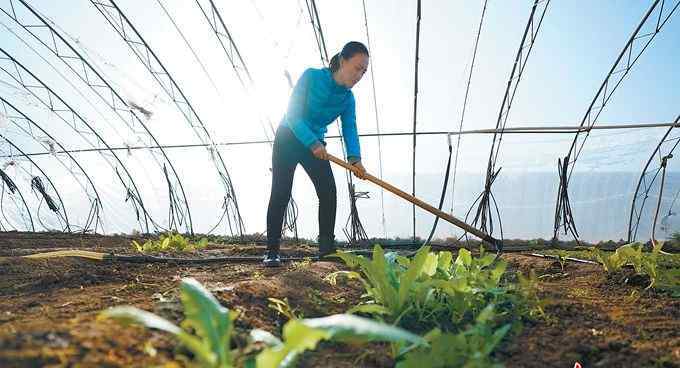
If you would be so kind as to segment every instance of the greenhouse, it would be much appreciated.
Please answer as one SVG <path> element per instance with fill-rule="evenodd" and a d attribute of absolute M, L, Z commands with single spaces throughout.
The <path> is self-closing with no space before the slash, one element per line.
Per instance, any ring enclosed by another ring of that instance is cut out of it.
<path fill-rule="evenodd" d="M 680 142 L 680 0 L 614 1 L 358 1 L 82 0 L 78 1 L 0 0 L 0 367 L 680 367 L 680 175 L 676 148 Z"/>

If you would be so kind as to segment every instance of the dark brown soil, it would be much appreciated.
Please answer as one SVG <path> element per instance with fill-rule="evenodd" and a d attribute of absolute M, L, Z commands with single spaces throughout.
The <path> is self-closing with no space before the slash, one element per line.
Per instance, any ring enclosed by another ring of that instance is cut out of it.
<path fill-rule="evenodd" d="M 329 273 L 341 269 L 343 265 L 327 262 L 300 262 L 287 264 L 279 269 L 267 269 L 258 264 L 217 264 L 199 265 L 114 263 L 74 258 L 28 259 L 16 256 L 62 249 L 83 249 L 103 252 L 130 253 L 130 238 L 50 234 L 0 233 L 0 277 L 0 367 L 71 367 L 126 367 L 162 365 L 173 361 L 175 343 L 169 335 L 136 327 L 124 327 L 108 321 L 97 320 L 97 313 L 110 306 L 133 305 L 156 313 L 176 322 L 181 318 L 181 308 L 177 300 L 178 282 L 183 277 L 194 277 L 210 289 L 226 307 L 242 312 L 237 321 L 236 345 L 244 346 L 247 331 L 253 328 L 263 328 L 278 335 L 285 319 L 268 307 L 267 297 L 283 298 L 305 318 L 343 312 L 357 302 L 362 292 L 358 282 L 332 286 L 322 279 Z M 645 282 L 625 274 L 607 275 L 596 265 L 569 263 L 563 271 L 550 260 L 515 254 L 504 256 L 514 268 L 526 272 L 533 268 L 540 277 L 541 294 L 546 300 L 547 318 L 526 324 L 521 332 L 502 345 L 496 356 L 508 367 L 573 367 L 578 360 L 583 367 L 678 367 L 680 360 L 680 300 L 644 290 Z M 299 365 L 305 367 L 388 367 L 393 365 L 384 345 L 355 346 L 340 344 L 323 344 L 314 352 L 305 354 Z M 214 255 L 261 255 L 263 247 L 219 245 L 202 252 Z M 312 248 L 285 249 L 291 255 L 314 255 Z"/>
<path fill-rule="evenodd" d="M 547 304 L 545 308 L 547 319 L 532 323 L 501 350 L 499 357 L 508 367 L 573 367 L 576 361 L 585 367 L 680 367 L 680 300 L 643 289 L 649 283 L 630 282 L 636 279 L 632 273 L 607 275 L 599 265 L 568 263 L 563 273 L 552 261 L 519 255 L 507 255 L 507 259 L 518 269 L 526 272 L 533 268 L 541 280 L 540 285 L 541 293 Z"/>

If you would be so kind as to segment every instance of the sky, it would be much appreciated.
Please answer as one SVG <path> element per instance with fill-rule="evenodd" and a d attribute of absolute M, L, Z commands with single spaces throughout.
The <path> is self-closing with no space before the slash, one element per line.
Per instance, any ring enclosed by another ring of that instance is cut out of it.
<path fill-rule="evenodd" d="M 164 0 L 116 1 L 180 86 L 215 142 L 233 142 L 271 138 L 267 121 L 279 124 L 291 90 L 283 71 L 288 71 L 294 82 L 305 69 L 322 65 L 304 0 L 215 2 L 255 82 L 255 89 L 245 92 L 195 1 Z M 511 107 L 507 126 L 578 126 L 598 88 L 652 1 L 552 1 L 549 5 Z M 416 1 L 366 1 L 366 18 L 362 1 L 316 1 L 329 56 L 350 40 L 366 41 L 369 30 L 372 71 L 353 89 L 357 102 L 357 122 L 360 133 L 411 132 L 413 124 L 416 27 Z M 125 98 L 153 112 L 146 125 L 162 145 L 201 143 L 179 111 L 111 26 L 88 0 L 53 1 L 30 1 L 32 7 L 55 23 L 56 27 Z M 418 131 L 458 131 L 475 39 L 484 1 L 422 1 L 416 126 Z M 36 121 L 68 149 L 100 147 L 102 139 L 110 146 L 138 145 L 149 140 L 127 128 L 69 68 L 5 14 L 0 14 L 0 46 L 58 93 L 102 137 L 98 139 L 82 125 L 73 130 L 0 70 L 0 94 Z M 615 238 L 626 229 L 628 207 L 641 170 L 666 128 L 593 131 L 577 163 L 571 195 L 586 239 Z M 567 153 L 573 134 L 505 135 L 497 166 L 503 168 L 495 190 L 508 215 L 502 215 L 506 236 L 529 237 L 550 235 L 557 187 L 556 160 Z M 680 22 L 676 11 L 634 66 L 602 112 L 597 124 L 670 123 L 679 115 L 680 97 Z M 487 5 L 463 123 L 463 130 L 493 128 L 533 1 L 489 1 Z M 271 148 L 267 144 L 220 147 L 220 151 L 234 183 L 247 232 L 264 232 L 267 201 L 269 197 Z M 167 150 L 186 191 L 196 232 L 211 230 L 222 212 L 223 191 L 205 148 L 176 148 Z M 77 153 L 76 158 L 91 177 L 102 199 L 106 232 L 128 232 L 139 227 L 123 187 L 115 180 L 116 159 L 107 154 Z M 450 186 L 443 209 L 462 218 L 481 189 L 491 142 L 490 135 L 465 135 L 461 140 L 453 205 Z M 407 236 L 411 234 L 411 205 L 386 192 L 382 203 L 380 189 L 370 183 L 358 182 L 357 191 L 369 191 L 371 199 L 359 201 L 359 211 L 369 236 Z M 363 163 L 375 175 L 382 163 L 384 180 L 411 192 L 412 137 L 382 137 L 382 157 L 378 156 L 378 138 L 361 138 Z M 167 188 L 161 167 L 147 149 L 118 154 L 137 184 L 148 211 L 162 223 L 168 212 Z M 416 156 L 416 195 L 429 203 L 438 203 L 448 152 L 446 136 L 418 136 Z M 88 212 L 86 182 L 81 174 L 74 176 L 53 156 L 33 156 L 36 163 L 54 180 L 74 223 L 84 224 Z M 299 230 L 306 237 L 316 237 L 316 200 L 311 182 L 299 169 L 293 195 L 300 207 Z M 30 180 L 36 169 L 31 163 L 5 167 L 48 229 L 59 225 L 30 190 Z M 1 131 L 26 152 L 44 152 L 46 147 L 11 125 Z M 336 233 L 339 238 L 349 211 L 344 172 L 334 169 L 340 195 Z M 18 228 L 26 226 L 13 199 L 5 197 L 6 223 Z M 420 236 L 428 235 L 433 216 L 418 209 L 417 231 Z M 18 1 L 0 0 L 1 9 L 13 7 L 21 19 L 34 20 Z M 461 234 L 454 226 L 439 224 L 437 235 L 443 237 Z M 677 189 L 671 186 L 664 191 L 664 203 L 669 206 Z M 595 212 L 599 218 L 614 218 L 611 225 L 600 225 L 590 217 Z M 343 154 L 337 141 L 329 142 L 330 153 Z M 678 2 L 666 1 L 664 15 Z M 215 230 L 222 234 L 228 230 L 222 225 Z M 679 167 L 670 160 L 669 171 Z M 623 174 L 626 180 L 608 179 Z M 384 206 L 386 222 L 381 221 Z"/>

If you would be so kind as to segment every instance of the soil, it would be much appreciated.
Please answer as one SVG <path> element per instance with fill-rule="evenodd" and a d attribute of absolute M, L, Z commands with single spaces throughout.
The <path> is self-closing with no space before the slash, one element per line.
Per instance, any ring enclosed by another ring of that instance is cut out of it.
<path fill-rule="evenodd" d="M 247 332 L 253 328 L 262 328 L 279 335 L 286 319 L 269 307 L 268 297 L 286 299 L 299 315 L 315 317 L 344 312 L 358 301 L 363 291 L 360 284 L 352 281 L 333 286 L 323 280 L 327 274 L 345 268 L 342 264 L 327 262 L 294 262 L 277 269 L 266 269 L 258 263 L 189 265 L 183 264 L 135 264 L 77 258 L 27 259 L 18 256 L 55 250 L 78 249 L 120 254 L 131 254 L 130 237 L 9 232 L 0 234 L 0 367 L 111 367 L 182 366 L 174 339 L 163 333 L 97 319 L 98 312 L 111 306 L 130 305 L 154 312 L 177 323 L 182 315 L 177 293 L 179 279 L 192 276 L 209 288 L 223 305 L 241 313 L 236 322 L 235 347 L 245 347 Z M 533 269 L 540 278 L 540 295 L 545 301 L 546 317 L 525 323 L 523 330 L 502 344 L 495 355 L 507 367 L 573 367 L 577 361 L 584 367 L 680 367 L 680 300 L 645 288 L 647 282 L 627 272 L 606 275 L 598 265 L 569 263 L 563 269 L 551 260 L 516 254 L 505 254 L 511 269 L 526 272 Z M 302 367 L 391 367 L 394 363 L 389 357 L 387 345 L 377 344 L 357 346 L 337 343 L 324 343 L 316 351 L 305 353 L 298 365 Z M 201 255 L 262 255 L 263 246 L 211 244 Z M 283 249 L 286 255 L 314 255 L 315 250 L 309 246 Z"/>

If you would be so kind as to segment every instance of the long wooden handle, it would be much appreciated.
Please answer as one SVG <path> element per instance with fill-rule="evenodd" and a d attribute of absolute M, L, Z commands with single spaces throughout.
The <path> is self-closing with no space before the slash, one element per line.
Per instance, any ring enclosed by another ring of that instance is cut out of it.
<path fill-rule="evenodd" d="M 474 235 L 496 247 L 500 244 L 498 241 L 489 235 L 457 218 L 446 213 L 413 196 L 408 194 L 388 183 L 366 172 L 364 178 L 402 198 L 431 213 Z M 356 168 L 350 164 L 328 153 L 329 160 L 342 167 L 356 174 Z"/>

